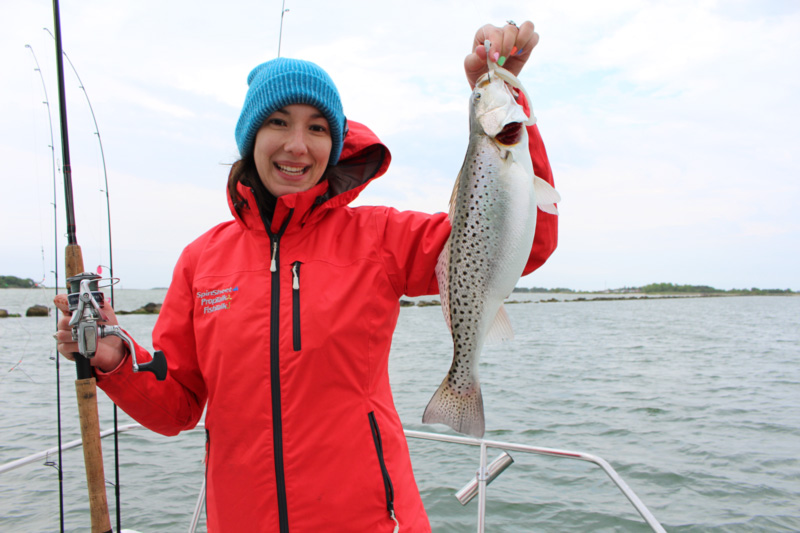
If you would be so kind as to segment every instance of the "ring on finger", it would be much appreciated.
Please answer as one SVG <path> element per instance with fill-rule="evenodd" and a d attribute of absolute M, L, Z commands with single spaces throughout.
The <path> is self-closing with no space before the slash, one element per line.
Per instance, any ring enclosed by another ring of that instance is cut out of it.
<path fill-rule="evenodd" d="M 512 20 L 507 20 L 507 24 L 510 25 L 514 26 L 516 28 L 518 27 L 514 21 Z"/>

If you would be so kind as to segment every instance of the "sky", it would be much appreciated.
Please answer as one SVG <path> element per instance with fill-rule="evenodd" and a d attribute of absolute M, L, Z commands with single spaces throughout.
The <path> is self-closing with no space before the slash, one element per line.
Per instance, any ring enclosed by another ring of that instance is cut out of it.
<path fill-rule="evenodd" d="M 282 56 L 312 60 L 329 72 L 340 90 L 346 115 L 369 126 L 390 147 L 393 158 L 389 172 L 367 188 L 353 205 L 377 204 L 429 212 L 445 211 L 468 144 L 468 86 L 462 68 L 476 30 L 485 23 L 532 20 L 541 39 L 520 77 L 529 92 L 560 195 L 559 247 L 543 267 L 520 281 L 519 286 L 603 290 L 665 282 L 732 288 L 800 288 L 800 3 L 789 0 L 670 1 L 454 1 L 286 0 L 281 33 L 282 1 L 130 0 L 61 0 L 62 46 L 78 73 L 65 62 L 69 141 L 78 238 L 87 270 L 109 269 L 106 175 L 108 182 L 114 273 L 123 289 L 167 287 L 181 249 L 212 226 L 231 218 L 224 193 L 229 167 L 238 157 L 233 131 L 247 89 L 246 76 L 255 65 L 278 56 L 279 35 Z M 63 250 L 66 243 L 55 54 L 52 3 L 44 0 L 1 0 L 0 5 L 0 228 L 0 273 L 54 284 L 55 269 L 63 286 Z M 35 70 L 34 53 L 45 83 Z"/>

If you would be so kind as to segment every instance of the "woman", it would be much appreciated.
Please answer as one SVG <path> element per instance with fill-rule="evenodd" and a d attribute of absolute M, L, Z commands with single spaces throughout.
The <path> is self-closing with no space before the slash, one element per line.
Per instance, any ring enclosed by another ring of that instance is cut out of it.
<path fill-rule="evenodd" d="M 451 230 L 446 214 L 429 215 L 380 207 L 346 207 L 370 181 L 385 173 L 390 161 L 389 151 L 366 126 L 345 119 L 336 87 L 325 72 L 310 62 L 281 58 L 257 66 L 248 76 L 249 89 L 235 133 L 242 159 L 233 165 L 228 182 L 228 197 L 234 220 L 218 225 L 189 245 L 180 256 L 153 335 L 153 346 L 165 353 L 170 368 L 167 382 L 157 382 L 149 373 L 133 374 L 120 339 L 106 338 L 93 361 L 100 387 L 126 412 L 151 429 L 169 436 L 196 426 L 206 406 L 208 531 L 431 531 L 415 482 L 403 429 L 393 403 L 388 376 L 388 355 L 402 297 L 438 293 L 434 266 Z M 494 43 L 488 54 L 517 74 L 538 40 L 530 21 L 520 26 L 482 27 L 464 64 L 471 87 L 486 68 L 485 38 Z M 556 218 L 539 212 L 537 231 L 526 274 L 541 265 L 556 246 Z M 538 129 L 528 129 L 536 174 L 553 182 Z M 75 350 L 65 316 L 59 324 L 59 351 L 66 356 Z M 147 361 L 151 356 L 137 344 L 137 359 Z M 56 302 L 66 313 L 63 297 Z M 515 46 L 523 53 L 510 55 Z M 109 322 L 117 323 L 111 309 Z"/>

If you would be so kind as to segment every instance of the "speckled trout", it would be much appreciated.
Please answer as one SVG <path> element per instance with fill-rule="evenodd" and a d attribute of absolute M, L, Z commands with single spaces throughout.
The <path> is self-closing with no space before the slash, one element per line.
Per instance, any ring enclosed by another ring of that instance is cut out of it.
<path fill-rule="evenodd" d="M 546 181 L 534 175 L 525 126 L 535 124 L 535 117 L 528 117 L 516 101 L 511 87 L 521 91 L 531 101 L 518 79 L 514 75 L 490 62 L 489 72 L 479 79 L 470 99 L 470 135 L 468 149 L 451 197 L 449 215 L 452 227 L 451 234 L 439 258 L 436 271 L 443 311 L 454 342 L 454 356 L 449 372 L 427 406 L 422 419 L 424 423 L 443 423 L 462 433 L 482 438 L 485 430 L 484 409 L 478 373 L 479 359 L 485 340 L 511 340 L 513 332 L 503 305 L 504 300 L 512 291 L 521 276 L 531 250 L 536 226 L 537 208 L 555 215 L 559 195 Z"/>

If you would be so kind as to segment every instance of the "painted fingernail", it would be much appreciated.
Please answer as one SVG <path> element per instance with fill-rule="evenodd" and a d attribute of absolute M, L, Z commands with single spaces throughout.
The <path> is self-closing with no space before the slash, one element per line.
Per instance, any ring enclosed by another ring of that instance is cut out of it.
<path fill-rule="evenodd" d="M 523 53 L 523 49 L 519 49 L 516 54 L 517 55 L 521 55 Z"/>
<path fill-rule="evenodd" d="M 53 338 L 57 341 L 58 341 L 58 336 L 57 334 L 53 334 Z"/>
<path fill-rule="evenodd" d="M 518 50 L 519 49 L 515 46 L 514 46 L 509 54 L 513 56 Z"/>
<path fill-rule="evenodd" d="M 499 66 L 503 66 L 506 60 L 506 58 L 505 56 L 501 56 L 497 62 Z"/>
<path fill-rule="evenodd" d="M 493 57 L 494 61 L 497 62 L 499 58 L 500 57 L 499 52 L 495 52 L 492 57 Z"/>

